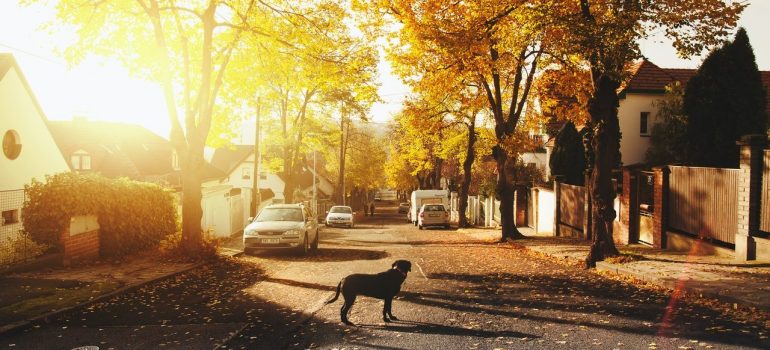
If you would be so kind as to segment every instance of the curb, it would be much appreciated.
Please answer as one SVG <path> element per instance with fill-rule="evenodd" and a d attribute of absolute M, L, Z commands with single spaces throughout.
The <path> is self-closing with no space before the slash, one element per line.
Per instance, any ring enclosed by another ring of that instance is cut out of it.
<path fill-rule="evenodd" d="M 84 307 L 139 288 L 145 285 L 167 279 L 200 267 L 209 262 L 202 261 L 185 268 L 162 275 L 158 277 L 140 282 L 132 285 L 128 285 L 86 301 L 79 303 L 75 305 L 56 310 L 25 320 L 13 323 L 0 327 L 0 336 L 21 330 L 40 322 L 47 323 L 49 319 L 64 313 L 76 310 Z"/>

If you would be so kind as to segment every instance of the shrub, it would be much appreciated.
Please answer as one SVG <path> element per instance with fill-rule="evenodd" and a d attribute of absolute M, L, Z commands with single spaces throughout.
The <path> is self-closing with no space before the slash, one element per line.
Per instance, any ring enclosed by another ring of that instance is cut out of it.
<path fill-rule="evenodd" d="M 124 179 L 110 179 L 96 175 L 85 175 L 74 173 L 63 173 L 46 177 L 45 183 L 33 180 L 31 185 L 26 186 L 27 198 L 24 205 L 24 229 L 35 242 L 56 246 L 60 246 L 59 235 L 72 216 L 85 215 L 97 215 L 100 228 L 100 253 L 103 257 L 124 255 L 157 246 L 164 237 L 175 232 L 177 223 L 175 202 L 172 194 L 157 185 Z"/>

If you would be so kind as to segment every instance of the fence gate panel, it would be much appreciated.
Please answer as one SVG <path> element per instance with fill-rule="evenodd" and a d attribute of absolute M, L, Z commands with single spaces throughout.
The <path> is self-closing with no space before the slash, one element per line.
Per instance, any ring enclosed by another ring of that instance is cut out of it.
<path fill-rule="evenodd" d="M 765 150 L 764 153 L 762 184 L 761 200 L 760 229 L 766 233 L 770 233 L 770 150 Z"/>
<path fill-rule="evenodd" d="M 738 225 L 736 212 L 738 197 L 737 189 L 740 169 L 691 167 L 672 166 L 669 181 L 669 203 L 668 214 L 669 226 L 673 229 L 699 237 L 734 244 Z"/>
<path fill-rule="evenodd" d="M 639 230 L 638 233 L 638 241 L 649 244 L 653 244 L 653 212 L 655 203 L 654 202 L 654 173 L 649 171 L 640 171 L 637 177 L 637 200 L 639 204 L 638 208 L 639 214 L 637 217 L 639 221 L 637 226 Z"/>
<path fill-rule="evenodd" d="M 560 221 L 558 224 L 566 225 L 577 230 L 582 231 L 584 216 L 585 187 L 560 183 L 560 203 L 558 203 L 560 214 Z"/>

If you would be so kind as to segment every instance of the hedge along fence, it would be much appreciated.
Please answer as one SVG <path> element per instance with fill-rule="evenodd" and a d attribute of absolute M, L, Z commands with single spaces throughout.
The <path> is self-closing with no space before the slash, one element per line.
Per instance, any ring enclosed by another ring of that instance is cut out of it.
<path fill-rule="evenodd" d="M 46 177 L 45 183 L 34 180 L 25 189 L 27 194 L 23 209 L 23 220 L 24 230 L 36 242 L 60 247 L 60 235 L 72 216 L 85 215 L 97 215 L 100 227 L 100 253 L 102 257 L 119 256 L 157 246 L 160 241 L 177 230 L 177 217 L 175 200 L 170 192 L 155 184 L 139 182 L 126 179 L 110 179 L 97 175 L 85 175 L 74 173 L 63 173 Z"/>

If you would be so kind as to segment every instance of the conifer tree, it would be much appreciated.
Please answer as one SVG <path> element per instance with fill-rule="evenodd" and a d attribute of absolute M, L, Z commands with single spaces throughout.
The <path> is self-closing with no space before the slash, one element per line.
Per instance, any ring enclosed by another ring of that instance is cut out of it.
<path fill-rule="evenodd" d="M 688 118 L 687 136 L 689 143 L 690 164 L 699 166 L 722 167 L 737 167 L 739 159 L 738 149 L 736 143 L 742 135 L 767 133 L 768 119 L 766 112 L 766 93 L 746 31 L 741 27 L 733 41 L 711 52 L 705 60 L 694 77 L 688 82 L 684 101 L 684 108 Z"/>

